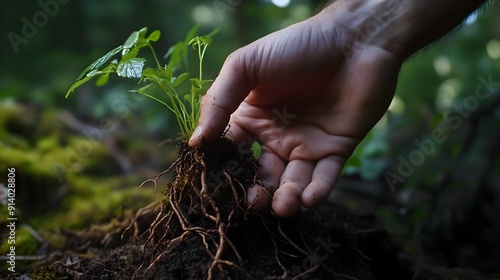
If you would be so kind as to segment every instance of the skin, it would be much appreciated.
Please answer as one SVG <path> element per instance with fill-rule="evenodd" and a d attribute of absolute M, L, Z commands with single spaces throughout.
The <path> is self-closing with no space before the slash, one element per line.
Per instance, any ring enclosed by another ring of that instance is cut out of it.
<path fill-rule="evenodd" d="M 263 184 L 248 188 L 248 203 L 256 211 L 264 211 L 270 204 L 274 213 L 284 218 L 293 216 L 301 206 L 312 207 L 327 199 L 337 180 L 344 164 L 359 143 L 385 113 L 395 92 L 400 67 L 406 58 L 451 30 L 472 11 L 481 5 L 483 1 L 462 0 L 458 1 L 444 0 L 338 0 L 328 5 L 318 14 L 306 20 L 273 33 L 237 50 L 227 57 L 219 75 L 203 99 L 198 127 L 189 142 L 190 147 L 198 145 L 202 138 L 209 142 L 220 136 L 229 122 L 229 134 L 236 142 L 250 142 L 256 140 L 262 145 L 263 153 L 259 160 L 261 165 L 260 180 Z"/>

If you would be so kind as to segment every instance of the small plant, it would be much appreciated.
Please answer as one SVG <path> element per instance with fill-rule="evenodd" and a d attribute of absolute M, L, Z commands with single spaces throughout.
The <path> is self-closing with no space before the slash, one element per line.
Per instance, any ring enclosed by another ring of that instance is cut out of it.
<path fill-rule="evenodd" d="M 166 106 L 175 116 L 181 131 L 183 140 L 188 140 L 196 127 L 200 112 L 200 102 L 212 80 L 203 79 L 203 61 L 206 50 L 211 43 L 215 31 L 205 36 L 196 36 L 197 25 L 188 33 L 186 38 L 169 49 L 165 56 L 170 61 L 165 65 L 161 64 L 151 43 L 159 40 L 161 34 L 158 29 L 147 35 L 147 26 L 132 33 L 124 43 L 98 59 L 84 70 L 79 76 L 66 94 L 66 98 L 77 88 L 95 77 L 97 78 L 96 85 L 101 86 L 107 83 L 111 74 L 115 74 L 120 77 L 126 78 L 139 79 L 139 84 L 146 84 L 140 88 L 131 91 L 148 97 Z M 179 70 L 187 70 L 187 51 L 189 45 L 196 50 L 199 61 L 199 77 L 190 78 L 190 89 L 186 90 L 185 82 L 190 76 L 190 72 L 184 72 Z M 145 58 L 138 56 L 141 49 L 146 48 L 151 51 L 155 63 L 155 67 L 147 67 Z M 162 98 L 156 97 L 153 93 L 155 88 L 160 88 L 166 96 Z M 121 52 L 121 58 L 110 60 Z M 110 62 L 107 66 L 103 67 L 109 60 Z"/>

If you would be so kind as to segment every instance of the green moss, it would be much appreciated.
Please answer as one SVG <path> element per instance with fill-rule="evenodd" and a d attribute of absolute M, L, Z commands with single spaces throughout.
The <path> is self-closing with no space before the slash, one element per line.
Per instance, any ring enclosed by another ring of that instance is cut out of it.
<path fill-rule="evenodd" d="M 29 272 L 28 275 L 31 279 L 42 280 L 50 280 L 67 279 L 67 276 L 64 277 L 60 276 L 54 271 L 49 267 L 45 266 L 43 266 L 39 268 Z"/>
<path fill-rule="evenodd" d="M 50 220 L 43 216 L 32 220 L 33 227 L 42 228 L 56 228 L 79 229 L 94 223 L 101 223 L 119 214 L 125 209 L 131 209 L 135 210 L 156 200 L 161 197 L 161 193 L 155 193 L 151 190 L 138 188 L 140 182 L 135 176 L 123 177 L 102 178 L 86 177 L 76 175 L 72 175 L 68 177 L 67 183 L 70 189 L 59 207 L 57 212 L 50 214 Z"/>
<path fill-rule="evenodd" d="M 0 103 L 0 128 L 1 126 L 0 134 L 1 138 L 9 138 L 9 135 L 14 135 L 18 137 L 22 137 L 29 142 L 33 139 L 34 135 L 33 132 L 36 127 L 36 118 L 35 116 L 36 112 L 32 108 L 28 107 L 22 107 L 11 104 Z M 13 144 L 15 144 L 15 141 L 9 141 Z"/>
<path fill-rule="evenodd" d="M 59 139 L 57 137 L 51 136 L 53 137 L 47 137 L 39 139 L 36 145 L 35 149 L 39 152 L 43 154 L 46 154 L 50 152 L 58 149 L 60 145 Z"/>
<path fill-rule="evenodd" d="M 29 149 L 30 144 L 29 143 L 26 139 L 22 137 L 15 134 L 8 134 L 4 132 L 3 133 L 0 131 L 0 142 L 0 147 L 4 148 L 11 147 L 17 148 L 20 149 Z"/>
<path fill-rule="evenodd" d="M 39 243 L 24 226 L 21 226 L 17 232 L 16 231 L 16 236 L 17 252 L 19 255 L 30 256 L 36 255 L 36 253 L 40 245 Z"/>
<path fill-rule="evenodd" d="M 63 122 L 59 121 L 60 117 L 60 111 L 55 109 L 49 110 L 51 109 L 47 109 L 42 112 L 37 127 L 37 134 L 44 136 L 54 136 L 58 138 L 64 138 L 66 126 Z"/>
<path fill-rule="evenodd" d="M 0 162 L 3 166 L 1 167 L 8 167 L 6 166 L 21 168 L 31 168 L 36 167 L 36 165 L 39 161 L 39 154 L 28 151 L 23 151 L 19 149 L 6 146 L 2 149 L 2 153 L 0 153 Z"/>
<path fill-rule="evenodd" d="M 13 105 L 15 104 L 0 103 L 0 112 L 1 110 L 0 119 L 0 127 L 6 127 L 10 119 L 17 118 L 18 118 L 23 115 L 22 114 L 22 110 L 20 107 Z"/>
<path fill-rule="evenodd" d="M 134 211 L 161 198 L 161 192 L 155 193 L 149 188 L 140 189 L 139 186 L 143 179 L 136 175 L 120 176 L 118 164 L 106 145 L 102 142 L 80 135 L 68 134 L 61 125 L 55 112 L 41 113 L 41 120 L 34 118 L 35 114 L 23 114 L 26 108 L 12 107 L 2 111 L 4 105 L 0 104 L 0 183 L 5 183 L 7 168 L 16 168 L 16 214 L 19 220 L 29 225 L 47 241 L 52 248 L 62 248 L 66 242 L 66 236 L 58 229 L 80 229 L 87 228 L 92 224 L 101 224 L 111 221 L 126 211 Z M 25 228 L 19 227 L 16 232 L 16 255 L 35 255 L 41 245 Z M 56 279 L 54 274 L 45 269 L 29 276 L 35 279 Z M 0 252 L 3 256 L 9 248 L 3 231 L 0 235 Z M 6 207 L 1 207 L 0 216 L 0 226 L 5 227 Z M 18 262 L 28 268 L 33 262 Z M 0 266 L 0 271 L 5 271 L 5 261 Z"/>

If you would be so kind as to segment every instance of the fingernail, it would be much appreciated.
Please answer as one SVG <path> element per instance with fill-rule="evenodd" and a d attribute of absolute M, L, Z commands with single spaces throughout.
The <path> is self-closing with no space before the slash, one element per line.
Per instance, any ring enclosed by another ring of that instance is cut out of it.
<path fill-rule="evenodd" d="M 198 141 L 202 134 L 203 130 L 201 126 L 198 126 L 194 131 L 191 137 L 190 136 L 189 144 L 197 144 Z"/>

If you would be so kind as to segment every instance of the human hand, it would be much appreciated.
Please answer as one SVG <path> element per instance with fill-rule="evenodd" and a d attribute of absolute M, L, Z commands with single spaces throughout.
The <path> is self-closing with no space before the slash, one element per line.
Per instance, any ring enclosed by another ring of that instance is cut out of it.
<path fill-rule="evenodd" d="M 229 135 L 237 141 L 258 141 L 262 147 L 260 180 L 263 184 L 248 189 L 248 202 L 256 212 L 265 209 L 272 194 L 272 209 L 278 216 L 289 217 L 295 214 L 301 205 L 312 207 L 325 200 L 333 188 L 345 162 L 358 144 L 386 111 L 394 92 L 401 61 L 389 52 L 375 45 L 364 45 L 355 42 L 351 33 L 340 26 L 324 29 L 321 18 L 315 17 L 271 34 L 236 51 L 227 58 L 219 75 L 203 99 L 198 129 L 188 144 L 197 145 L 203 136 L 208 142 L 220 136 L 229 121 Z M 345 46 L 353 46 L 357 46 L 351 50 L 349 58 L 344 55 Z"/>
<path fill-rule="evenodd" d="M 423 0 L 368 0 L 348 1 L 338 0 L 333 2 L 317 15 L 307 20 L 269 35 L 236 51 L 227 58 L 219 75 L 203 99 L 198 127 L 188 144 L 192 146 L 199 144 L 202 138 L 210 141 L 220 136 L 227 124 L 230 123 L 229 134 L 237 141 L 249 141 L 256 140 L 262 144 L 263 152 L 259 160 L 261 165 L 260 178 L 262 185 L 248 189 L 248 203 L 257 211 L 264 209 L 268 204 L 269 194 L 272 194 L 272 209 L 280 217 L 289 217 L 296 213 L 301 204 L 307 207 L 311 207 L 325 200 L 334 186 L 345 162 L 357 145 L 385 112 L 393 96 L 400 67 L 405 58 L 449 32 L 469 14 L 486 0 L 445 0 L 441 1 Z"/>

